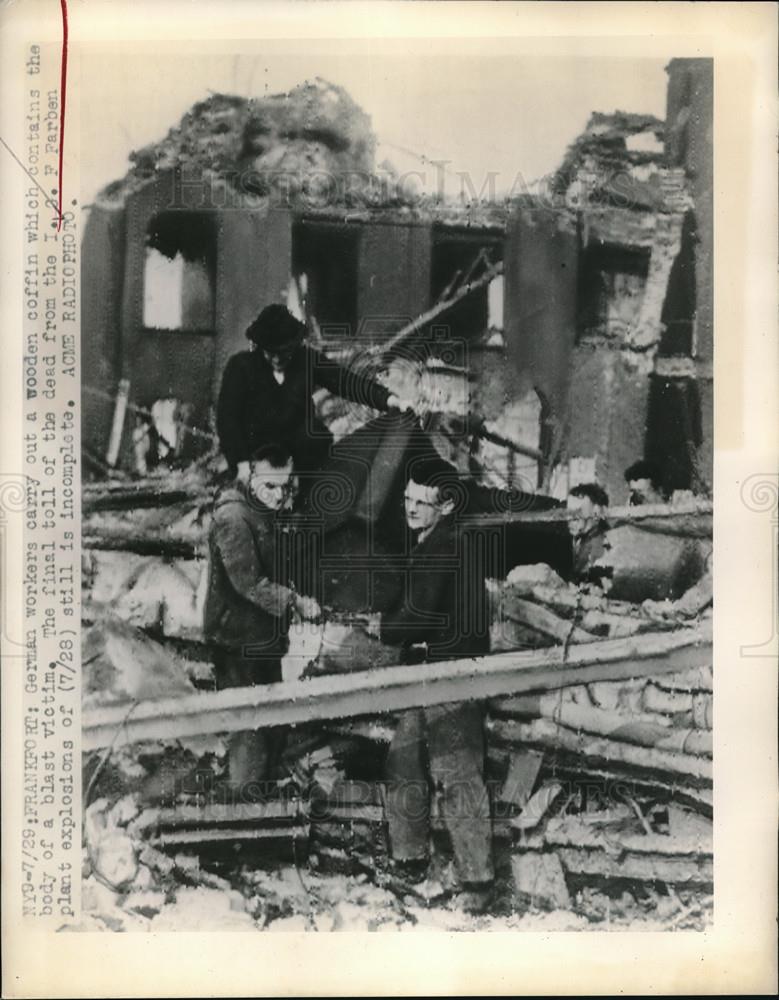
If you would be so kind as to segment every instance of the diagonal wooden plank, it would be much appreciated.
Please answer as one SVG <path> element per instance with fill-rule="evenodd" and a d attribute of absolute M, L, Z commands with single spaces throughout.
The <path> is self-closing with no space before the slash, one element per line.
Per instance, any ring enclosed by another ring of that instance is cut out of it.
<path fill-rule="evenodd" d="M 82 718 L 82 747 L 84 751 L 136 742 L 303 723 L 396 711 L 408 708 L 539 691 L 595 681 L 659 675 L 712 662 L 710 622 L 700 626 L 659 633 L 651 633 L 572 646 L 566 652 L 562 646 L 420 665 L 395 667 L 250 688 L 240 688 L 140 702 L 133 706 L 123 703 L 84 711 Z"/>

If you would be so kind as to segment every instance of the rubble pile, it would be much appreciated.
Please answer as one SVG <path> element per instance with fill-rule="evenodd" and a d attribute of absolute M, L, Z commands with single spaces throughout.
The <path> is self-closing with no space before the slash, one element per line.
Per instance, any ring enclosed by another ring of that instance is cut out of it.
<path fill-rule="evenodd" d="M 551 786 L 545 767 L 527 760 L 515 760 L 507 783 L 492 778 L 496 863 L 501 890 L 493 913 L 475 919 L 459 912 L 453 892 L 457 885 L 441 817 L 435 821 L 436 865 L 443 891 L 433 900 L 392 890 L 387 871 L 387 844 L 380 783 L 338 779 L 329 796 L 320 787 L 318 797 L 222 806 L 187 805 L 182 799 L 173 807 L 148 807 L 138 793 L 96 800 L 88 807 L 85 825 L 84 914 L 77 930 L 250 929 L 297 930 L 404 930 L 436 926 L 446 929 L 583 929 L 596 926 L 672 929 L 704 929 L 712 913 L 711 823 L 700 814 L 676 805 L 647 807 L 645 796 L 634 799 L 626 790 L 609 805 L 592 792 L 604 788 L 590 776 L 579 776 L 579 795 Z"/>
<path fill-rule="evenodd" d="M 369 117 L 341 87 L 316 77 L 292 89 L 289 93 L 252 98 L 217 93 L 193 106 L 164 139 L 131 153 L 131 169 L 123 179 L 108 186 L 100 195 L 108 201 L 124 197 L 160 171 L 176 169 L 194 173 L 200 178 L 226 181 L 241 193 L 265 196 L 276 188 L 284 194 L 296 195 L 310 178 L 317 177 L 317 183 L 348 177 L 355 188 L 367 188 L 373 174 L 376 142 Z"/>
<path fill-rule="evenodd" d="M 63 926 L 64 931 L 270 930 L 275 931 L 358 931 L 397 932 L 421 930 L 582 930 L 592 925 L 586 917 L 571 910 L 544 910 L 532 907 L 526 912 L 472 917 L 461 912 L 448 900 L 429 907 L 412 898 L 402 899 L 363 873 L 344 875 L 297 868 L 292 864 L 269 864 L 262 867 L 239 860 L 206 863 L 189 850 L 161 850 L 138 840 L 137 829 L 147 820 L 129 798 L 110 806 L 102 799 L 90 806 L 87 821 L 90 831 L 98 828 L 102 833 L 84 860 L 83 913 L 79 922 Z M 682 899 L 648 889 L 639 904 L 626 894 L 612 899 L 591 888 L 585 894 L 590 912 L 601 922 L 630 929 L 661 929 L 670 925 L 689 928 L 697 911 Z"/>
<path fill-rule="evenodd" d="M 292 730 L 282 762 L 277 797 L 261 803 L 213 802 L 226 767 L 225 744 L 219 736 L 156 741 L 88 755 L 84 771 L 92 819 L 87 827 L 87 926 L 160 928 L 167 925 L 328 929 L 391 929 L 405 925 L 473 926 L 445 900 L 430 908 L 417 899 L 399 899 L 382 888 L 388 854 L 381 761 L 392 734 L 392 719 L 378 717 L 304 725 Z M 667 669 L 659 659 L 656 673 L 638 663 L 627 675 L 493 700 L 487 718 L 488 774 L 498 868 L 503 890 L 503 926 L 549 913 L 572 923 L 702 928 L 710 918 L 712 883 L 712 667 Z M 84 631 L 85 707 L 116 701 L 131 707 L 143 697 L 173 695 L 213 686 L 208 662 L 194 659 L 195 633 L 170 610 L 189 604 L 198 589 L 192 562 L 93 550 L 86 596 L 96 622 Z M 683 600 L 634 603 L 606 598 L 565 583 L 547 566 L 523 566 L 490 585 L 493 608 L 492 650 L 576 648 L 600 638 L 634 637 L 653 644 L 659 632 L 685 633 L 706 618 L 706 596 L 694 607 Z M 298 664 L 286 678 L 360 668 L 372 648 L 371 628 L 330 624 L 324 633 L 291 641 Z M 448 839 L 440 815 L 433 824 L 444 882 L 453 884 Z M 166 580 L 159 592 L 147 587 L 148 602 L 126 600 L 143 574 Z M 282 892 L 298 866 L 313 890 L 289 895 Z M 113 604 L 138 623 L 134 625 L 106 613 Z M 119 556 L 128 558 L 124 578 L 117 572 Z"/>
<path fill-rule="evenodd" d="M 233 199 L 245 199 L 250 204 L 274 195 L 313 214 L 350 211 L 350 215 L 392 212 L 398 217 L 426 218 L 444 222 L 504 227 L 509 207 L 508 200 L 454 199 L 424 193 L 386 158 L 377 166 L 375 159 L 378 142 L 369 116 L 342 87 L 316 76 L 285 93 L 256 97 L 214 93 L 191 107 L 165 137 L 130 153 L 130 168 L 124 177 L 110 183 L 97 194 L 97 203 L 114 207 L 164 171 L 180 170 L 187 177 L 218 186 L 226 185 Z"/>
<path fill-rule="evenodd" d="M 651 115 L 629 113 L 618 111 L 612 114 L 593 112 L 584 131 L 568 149 L 562 163 L 552 179 L 551 189 L 557 196 L 563 196 L 568 204 L 577 206 L 596 203 L 611 203 L 619 206 L 657 210 L 663 207 L 664 199 L 661 184 L 664 150 L 664 122 Z"/>

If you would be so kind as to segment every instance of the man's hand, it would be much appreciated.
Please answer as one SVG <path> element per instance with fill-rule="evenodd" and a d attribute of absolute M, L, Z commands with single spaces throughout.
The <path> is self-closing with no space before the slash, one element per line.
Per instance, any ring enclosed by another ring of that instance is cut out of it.
<path fill-rule="evenodd" d="M 389 393 L 386 404 L 388 409 L 397 410 L 403 412 L 413 411 L 413 405 L 408 401 L 401 401 L 399 397 L 393 393 Z"/>
<path fill-rule="evenodd" d="M 321 610 L 320 606 L 315 598 L 297 595 L 295 599 L 295 609 L 301 618 L 309 620 L 318 620 L 321 616 Z"/>
<path fill-rule="evenodd" d="M 249 482 L 250 476 L 250 465 L 249 461 L 244 461 L 239 463 L 238 462 L 236 477 L 236 481 L 246 484 Z"/>

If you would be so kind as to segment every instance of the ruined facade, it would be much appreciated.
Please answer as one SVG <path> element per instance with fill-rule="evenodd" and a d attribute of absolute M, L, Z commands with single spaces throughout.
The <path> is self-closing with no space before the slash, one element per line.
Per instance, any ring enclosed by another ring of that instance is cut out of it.
<path fill-rule="evenodd" d="M 155 929 L 216 924 L 275 929 L 375 929 L 425 921 L 423 905 L 380 888 L 388 864 L 381 765 L 392 730 L 389 714 L 406 706 L 488 699 L 487 772 L 499 879 L 513 926 L 530 928 L 536 910 L 565 911 L 566 929 L 597 923 L 702 929 L 709 917 L 712 887 L 711 575 L 689 587 L 688 555 L 710 552 L 711 504 L 665 510 L 662 517 L 616 510 L 612 600 L 563 579 L 551 544 L 560 538 L 570 559 L 570 537 L 550 499 L 533 496 L 540 512 L 480 509 L 471 558 L 491 557 L 491 654 L 483 661 L 386 670 L 376 657 L 377 563 L 359 557 L 377 552 L 373 518 L 401 517 L 395 463 L 364 462 L 365 448 L 333 450 L 357 495 L 353 506 L 334 506 L 313 564 L 331 579 L 339 567 L 354 591 L 327 602 L 327 622 L 295 629 L 273 697 L 255 688 L 217 693 L 202 627 L 212 469 L 85 484 L 83 501 L 84 761 L 87 843 L 84 926 Z M 416 204 L 396 190 L 374 199 L 368 126 L 338 90 L 301 88 L 302 116 L 282 98 L 256 103 L 219 97 L 197 106 L 163 142 L 136 155 L 132 170 L 93 205 L 84 239 L 83 324 L 84 442 L 94 466 L 112 447 L 121 470 L 139 472 L 135 421 L 148 438 L 150 417 L 156 421 L 158 459 L 166 448 L 183 464 L 214 449 L 211 412 L 227 357 L 245 348 L 244 327 L 266 303 L 287 299 L 325 349 L 348 360 L 356 343 L 380 349 L 405 325 L 479 276 L 499 271 L 387 358 L 384 376 L 399 395 L 414 398 L 436 448 L 486 483 L 564 496 L 572 484 L 597 478 L 617 505 L 625 496 L 623 468 L 642 455 L 665 462 L 667 486 L 705 488 L 710 461 L 711 283 L 710 63 L 677 59 L 670 66 L 668 122 L 631 114 L 595 115 L 566 158 L 546 197 L 483 207 Z M 292 726 L 279 777 L 282 798 L 256 804 L 210 801 L 227 765 L 223 732 L 258 726 Z M 332 171 L 355 165 L 358 181 L 338 203 L 279 193 L 304 163 Z M 320 393 L 316 404 L 339 440 L 374 415 Z M 480 417 L 492 436 L 464 435 L 452 418 Z M 399 453 L 396 429 L 371 451 Z M 122 423 L 118 387 L 124 384 L 128 403 Z M 505 512 L 519 513 L 508 534 Z M 318 94 L 331 109 L 319 115 Z"/>
<path fill-rule="evenodd" d="M 641 456 L 655 460 L 663 470 L 665 490 L 689 489 L 706 494 L 710 486 L 712 453 L 711 394 L 712 333 L 711 278 L 711 62 L 706 60 L 674 60 L 669 66 L 668 122 L 630 114 L 593 115 L 584 134 L 574 143 L 552 187 L 573 211 L 568 217 L 539 204 L 523 205 L 512 219 L 507 251 L 507 338 L 519 366 L 529 368 L 550 409 L 558 442 L 560 493 L 575 481 L 594 479 L 606 486 L 613 503 L 626 500 L 625 468 Z"/>
<path fill-rule="evenodd" d="M 323 348 L 349 355 L 356 345 L 380 344 L 485 265 L 505 260 L 505 277 L 465 299 L 422 332 L 437 370 L 426 372 L 427 406 L 477 414 L 505 438 L 540 452 L 533 460 L 481 440 L 470 464 L 488 481 L 563 495 L 573 482 L 596 478 L 618 504 L 627 496 L 622 471 L 639 457 L 655 458 L 664 470 L 666 488 L 708 491 L 711 461 L 711 64 L 705 60 L 675 60 L 669 66 L 668 123 L 643 115 L 593 115 L 556 174 L 547 197 L 489 206 L 446 206 L 413 199 L 373 173 L 370 122 L 341 90 L 322 83 L 260 103 L 217 96 L 195 107 L 161 143 L 136 153 L 128 176 L 106 188 L 90 212 L 84 238 L 83 325 L 84 443 L 97 464 L 107 452 L 119 385 L 128 384 L 129 411 L 113 457 L 121 467 L 138 469 L 138 440 L 158 418 L 158 452 L 177 452 L 180 465 L 214 448 L 212 411 L 226 359 L 246 346 L 243 331 L 262 306 L 280 299 L 312 316 Z M 303 190 L 305 180 L 326 174 L 350 178 L 348 190 Z M 446 455 L 468 468 L 467 450 Z M 345 419 L 336 405 L 332 419 Z"/>

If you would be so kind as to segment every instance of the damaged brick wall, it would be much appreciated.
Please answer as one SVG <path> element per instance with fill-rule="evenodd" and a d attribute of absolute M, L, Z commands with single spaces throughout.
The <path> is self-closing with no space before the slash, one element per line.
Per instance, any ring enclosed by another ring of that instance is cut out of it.
<path fill-rule="evenodd" d="M 694 216 L 694 261 L 695 309 L 693 329 L 693 354 L 691 372 L 699 399 L 700 427 L 700 444 L 698 448 L 696 473 L 699 478 L 699 488 L 705 490 L 711 486 L 713 457 L 713 168 L 712 152 L 713 132 L 713 59 L 672 59 L 668 67 L 666 156 L 669 163 L 683 172 L 692 195 Z"/>
<path fill-rule="evenodd" d="M 694 469 L 708 461 L 694 452 L 702 439 L 693 413 L 688 419 L 676 397 L 683 388 L 666 385 L 659 376 L 668 377 L 662 360 L 669 354 L 689 355 L 693 347 L 685 333 L 697 304 L 695 284 L 690 282 L 684 268 L 706 271 L 707 264 L 691 258 L 690 222 L 694 201 L 689 166 L 678 157 L 665 157 L 665 124 L 654 118 L 617 112 L 613 115 L 593 114 L 583 135 L 574 142 L 555 178 L 556 192 L 580 220 L 580 249 L 575 340 L 569 361 L 570 381 L 565 411 L 560 414 L 565 442 L 556 479 L 561 493 L 578 478 L 575 470 L 584 468 L 607 488 L 613 504 L 626 501 L 625 468 L 639 457 L 652 457 L 660 461 L 668 488 L 701 488 Z M 695 154 L 705 160 L 711 153 L 700 133 Z M 705 294 L 708 271 L 702 285 Z"/>

